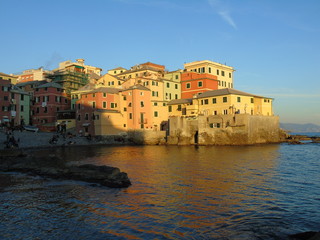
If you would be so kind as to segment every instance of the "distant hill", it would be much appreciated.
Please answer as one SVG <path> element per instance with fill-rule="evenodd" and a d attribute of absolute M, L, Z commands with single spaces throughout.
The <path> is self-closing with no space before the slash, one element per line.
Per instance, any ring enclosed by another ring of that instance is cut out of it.
<path fill-rule="evenodd" d="M 281 128 L 291 132 L 320 132 L 320 126 L 315 124 L 304 124 L 286 123 L 280 123 L 280 126 Z"/>

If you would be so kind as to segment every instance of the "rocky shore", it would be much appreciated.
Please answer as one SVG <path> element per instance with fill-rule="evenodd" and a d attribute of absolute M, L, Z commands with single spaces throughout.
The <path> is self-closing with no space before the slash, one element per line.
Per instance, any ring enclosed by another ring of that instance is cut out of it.
<path fill-rule="evenodd" d="M 0 171 L 5 172 L 19 172 L 60 179 L 67 179 L 84 181 L 92 183 L 97 183 L 103 186 L 115 188 L 122 188 L 129 187 L 131 183 L 126 173 L 120 172 L 119 168 L 106 166 L 96 166 L 91 164 L 79 165 L 81 166 L 72 165 L 68 166 L 63 159 L 61 159 L 53 155 L 43 158 L 44 157 L 39 158 L 31 155 L 25 155 L 21 153 L 16 154 L 2 154 L 0 157 Z"/>
<path fill-rule="evenodd" d="M 126 173 L 120 171 L 118 168 L 106 166 L 97 166 L 88 164 L 79 166 L 68 166 L 63 159 L 61 159 L 54 155 L 40 158 L 31 154 L 26 154 L 26 149 L 37 149 L 41 147 L 66 147 L 84 145 L 109 144 L 114 144 L 119 143 L 118 139 L 113 138 L 101 140 L 93 139 L 88 139 L 84 137 L 72 136 L 64 136 L 53 133 L 45 133 L 41 132 L 37 133 L 31 132 L 22 132 L 16 131 L 12 134 L 19 145 L 8 148 L 6 141 L 7 141 L 7 136 L 4 132 L 0 132 L 0 172 L 21 172 L 60 179 L 66 179 L 79 180 L 93 183 L 97 183 L 104 186 L 115 188 L 129 187 L 131 183 Z M 56 140 L 53 143 L 52 139 Z"/>

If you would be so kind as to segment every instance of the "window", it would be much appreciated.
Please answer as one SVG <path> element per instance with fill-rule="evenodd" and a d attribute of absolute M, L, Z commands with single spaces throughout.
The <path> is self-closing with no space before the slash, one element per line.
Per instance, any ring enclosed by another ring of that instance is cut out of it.
<path fill-rule="evenodd" d="M 251 98 L 251 103 L 254 103 L 254 98 Z"/>
<path fill-rule="evenodd" d="M 209 99 L 205 99 L 204 101 L 204 105 L 205 103 L 207 105 L 209 101 L 207 100 Z"/>
<path fill-rule="evenodd" d="M 237 97 L 237 102 L 241 102 L 241 97 Z"/>
<path fill-rule="evenodd" d="M 44 109 L 44 113 L 47 113 L 48 112 L 48 108 L 46 106 Z"/>
<path fill-rule="evenodd" d="M 127 100 L 126 96 L 123 96 L 123 100 Z"/>
<path fill-rule="evenodd" d="M 140 96 L 143 96 L 144 94 L 144 92 L 140 92 Z"/>
<path fill-rule="evenodd" d="M 107 108 L 107 102 L 104 101 L 103 104 L 103 108 Z"/>
<path fill-rule="evenodd" d="M 175 99 L 178 99 L 178 94 L 175 94 Z"/>
<path fill-rule="evenodd" d="M 77 118 L 78 121 L 82 120 L 81 119 L 81 115 L 79 114 Z"/>
<path fill-rule="evenodd" d="M 66 97 L 65 99 L 65 103 L 68 103 L 68 99 Z M 49 102 L 49 97 L 48 100 Z"/>
<path fill-rule="evenodd" d="M 131 107 L 132 105 L 132 103 L 130 101 L 128 104 L 128 107 Z"/>
<path fill-rule="evenodd" d="M 172 106 L 170 106 L 172 105 L 168 106 L 168 111 L 171 112 L 172 112 Z"/>
<path fill-rule="evenodd" d="M 215 115 L 217 115 L 217 111 L 216 110 L 212 113 Z"/>
<path fill-rule="evenodd" d="M 9 97 L 8 99 L 8 96 L 4 96 L 4 101 L 8 101 Z"/>
<path fill-rule="evenodd" d="M 217 103 L 216 98 L 212 98 L 212 103 L 215 104 Z"/>
<path fill-rule="evenodd" d="M 132 119 L 132 113 L 129 113 L 129 119 Z"/>
<path fill-rule="evenodd" d="M 92 107 L 95 108 L 96 108 L 96 102 L 92 102 Z"/>
<path fill-rule="evenodd" d="M 163 103 L 163 106 L 166 106 L 166 103 Z"/>
<path fill-rule="evenodd" d="M 202 73 L 206 72 L 205 71 L 205 67 L 202 67 Z"/>
<path fill-rule="evenodd" d="M 219 70 L 217 70 L 217 75 L 219 75 Z"/>
<path fill-rule="evenodd" d="M 125 113 L 127 110 L 127 108 L 125 106 L 123 110 L 124 110 Z"/>
<path fill-rule="evenodd" d="M 24 112 L 24 106 L 22 104 L 20 107 L 20 111 L 23 112 Z"/>
<path fill-rule="evenodd" d="M 191 84 L 189 83 L 187 83 L 186 86 L 186 88 L 191 88 Z"/>
<path fill-rule="evenodd" d="M 178 89 L 178 84 L 175 84 L 175 89 Z"/>
<path fill-rule="evenodd" d="M 229 72 L 229 78 L 233 77 L 232 76 L 231 72 L 230 74 Z"/>
<path fill-rule="evenodd" d="M 166 83 L 167 88 L 170 88 L 170 83 Z"/>
<path fill-rule="evenodd" d="M 228 114 L 228 110 L 224 110 L 224 114 L 227 115 Z"/>
<path fill-rule="evenodd" d="M 203 86 L 203 82 L 201 81 L 198 82 L 198 87 L 202 87 Z"/>
<path fill-rule="evenodd" d="M 140 103 L 141 108 L 142 107 L 144 107 L 144 102 L 142 100 Z"/>
<path fill-rule="evenodd" d="M 24 99 L 24 95 L 22 93 L 20 99 L 22 102 Z"/>
<path fill-rule="evenodd" d="M 117 104 L 115 103 L 111 103 L 111 108 L 116 108 L 117 106 Z"/>
<path fill-rule="evenodd" d="M 96 97 L 95 93 L 93 93 L 93 97 Z"/>
<path fill-rule="evenodd" d="M 156 110 L 154 113 L 154 117 L 158 117 L 158 112 Z"/>
<path fill-rule="evenodd" d="M 181 111 L 181 105 L 178 105 L 178 106 L 177 110 L 180 111 Z"/>
<path fill-rule="evenodd" d="M 155 106 L 158 106 L 158 103 L 156 102 L 155 101 L 153 105 Z"/>
<path fill-rule="evenodd" d="M 211 72 L 211 68 L 210 66 L 208 70 L 209 72 L 210 74 Z"/>
<path fill-rule="evenodd" d="M 89 118 L 89 114 L 87 112 L 85 115 L 85 120 L 88 120 Z"/>
<path fill-rule="evenodd" d="M 175 75 L 175 79 L 178 79 L 179 77 L 179 75 Z"/>
<path fill-rule="evenodd" d="M 58 108 L 57 106 L 56 111 L 59 112 L 60 110 L 59 106 Z"/>
<path fill-rule="evenodd" d="M 227 102 L 227 97 L 223 97 L 223 101 L 224 103 Z"/>

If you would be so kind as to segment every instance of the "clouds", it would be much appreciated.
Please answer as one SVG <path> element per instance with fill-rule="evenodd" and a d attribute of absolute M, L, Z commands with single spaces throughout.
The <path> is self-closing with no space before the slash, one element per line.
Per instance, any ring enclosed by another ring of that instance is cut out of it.
<path fill-rule="evenodd" d="M 229 8 L 223 2 L 219 0 L 208 0 L 209 5 L 210 5 L 217 14 L 220 15 L 221 18 L 232 27 L 235 29 L 237 29 L 237 26 L 235 22 L 231 16 Z"/>

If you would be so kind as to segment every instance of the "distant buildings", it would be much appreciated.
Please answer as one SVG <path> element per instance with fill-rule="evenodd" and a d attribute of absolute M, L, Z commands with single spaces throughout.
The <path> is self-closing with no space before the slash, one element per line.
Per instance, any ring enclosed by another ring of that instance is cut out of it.
<path fill-rule="evenodd" d="M 186 63 L 183 70 L 167 71 L 165 66 L 149 62 L 135 65 L 128 69 L 121 67 L 109 70 L 101 76 L 102 69 L 84 64 L 84 59 L 77 59 L 76 62 L 68 61 L 61 62 L 58 68 L 51 71 L 42 68 L 24 71 L 18 78 L 7 74 L 0 75 L 0 123 L 9 123 L 13 126 L 23 124 L 30 124 L 38 126 L 42 131 L 54 131 L 58 123 L 66 123 L 68 128 L 74 128 L 77 133 L 85 135 L 98 136 L 120 134 L 132 130 L 162 131 L 167 129 L 170 124 L 168 120 L 173 117 L 194 118 L 201 116 L 210 116 L 210 126 L 217 128 L 227 127 L 227 123 L 222 116 L 246 115 L 269 116 L 273 115 L 272 103 L 273 99 L 243 92 L 234 89 L 233 74 L 235 70 L 232 67 L 206 60 Z M 18 79 L 18 84 L 14 85 L 14 79 Z"/>

